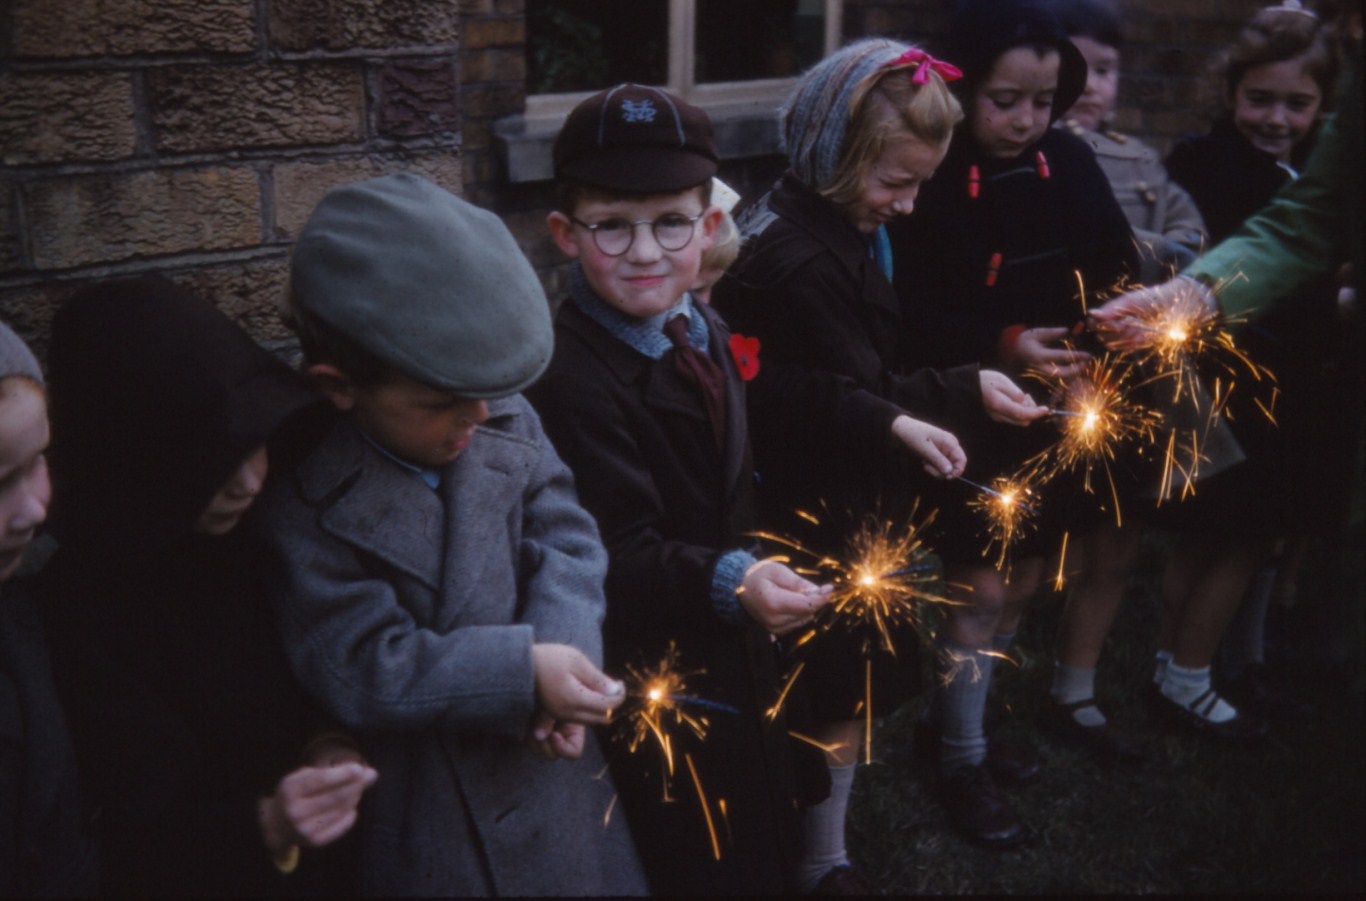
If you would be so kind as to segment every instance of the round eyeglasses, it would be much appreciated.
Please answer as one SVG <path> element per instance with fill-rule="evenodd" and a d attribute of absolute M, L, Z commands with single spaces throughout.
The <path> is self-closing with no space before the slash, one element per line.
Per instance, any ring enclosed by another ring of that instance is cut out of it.
<path fill-rule="evenodd" d="M 654 220 L 642 220 L 632 221 L 621 218 L 613 218 L 592 225 L 573 216 L 568 217 L 573 223 L 589 231 L 598 250 L 608 256 L 619 256 L 625 254 L 633 244 L 637 226 L 649 225 L 655 241 L 664 251 L 679 251 L 686 247 L 693 238 L 696 223 L 703 217 L 704 212 L 690 217 L 676 213 L 668 213 Z"/>

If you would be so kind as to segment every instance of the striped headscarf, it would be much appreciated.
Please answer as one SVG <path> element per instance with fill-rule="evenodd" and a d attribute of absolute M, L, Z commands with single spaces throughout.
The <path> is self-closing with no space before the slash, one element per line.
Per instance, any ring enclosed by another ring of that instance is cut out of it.
<path fill-rule="evenodd" d="M 784 142 L 790 165 L 797 178 L 810 187 L 818 189 L 835 179 L 842 147 L 852 118 L 852 102 L 856 90 L 865 78 L 906 51 L 910 45 L 884 38 L 868 38 L 851 43 L 828 57 L 803 75 L 789 98 L 783 113 Z"/>

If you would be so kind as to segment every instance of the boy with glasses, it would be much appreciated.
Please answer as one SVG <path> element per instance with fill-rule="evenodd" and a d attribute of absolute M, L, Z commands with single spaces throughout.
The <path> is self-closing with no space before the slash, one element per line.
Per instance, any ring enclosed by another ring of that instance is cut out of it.
<path fill-rule="evenodd" d="M 731 334 L 713 311 L 688 294 L 723 214 L 710 193 L 718 159 L 706 113 L 659 89 L 621 84 L 588 98 L 571 112 L 553 148 L 559 207 L 547 220 L 558 247 L 574 260 L 570 296 L 557 315 L 555 355 L 545 377 L 527 392 L 558 450 L 574 472 L 582 502 L 596 518 L 609 554 L 604 650 L 607 670 L 655 666 L 674 649 L 679 670 L 691 674 L 686 693 L 720 707 L 690 709 L 707 721 L 706 739 L 673 729 L 672 767 L 649 747 L 630 753 L 619 745 L 612 756 L 613 776 L 654 893 L 667 895 L 772 894 L 791 892 L 800 843 L 796 808 L 823 793 L 823 766 L 812 748 L 803 760 L 781 712 L 766 715 L 779 699 L 777 646 L 773 639 L 809 625 L 828 594 L 777 561 L 763 560 L 754 538 L 754 475 L 746 417 L 746 383 L 760 364 L 753 342 Z M 962 454 L 953 437 L 834 377 L 813 379 L 809 390 L 752 402 L 773 403 L 804 441 L 834 436 L 880 453 L 890 431 L 942 473 L 961 471 Z"/>

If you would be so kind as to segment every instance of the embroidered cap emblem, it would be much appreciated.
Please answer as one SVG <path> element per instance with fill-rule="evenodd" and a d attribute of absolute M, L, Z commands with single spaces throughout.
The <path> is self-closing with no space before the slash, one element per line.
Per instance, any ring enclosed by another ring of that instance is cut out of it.
<path fill-rule="evenodd" d="M 641 122 L 653 122 L 657 112 L 652 100 L 647 97 L 638 101 L 623 99 L 622 104 L 622 115 L 623 121 L 628 123 Z"/>

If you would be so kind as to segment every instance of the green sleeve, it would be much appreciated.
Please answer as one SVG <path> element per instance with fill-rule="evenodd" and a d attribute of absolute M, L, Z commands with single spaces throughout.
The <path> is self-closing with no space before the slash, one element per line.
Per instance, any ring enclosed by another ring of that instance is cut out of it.
<path fill-rule="evenodd" d="M 1360 121 L 1348 123 L 1344 120 L 1361 116 L 1361 69 L 1359 57 L 1351 68 L 1338 107 L 1341 113 L 1327 118 L 1305 171 L 1279 193 L 1269 205 L 1182 273 L 1216 286 L 1222 308 L 1229 316 L 1256 316 L 1317 277 L 1334 272 L 1351 254 L 1345 225 L 1347 197 L 1360 186 L 1360 172 L 1349 170 L 1344 130 L 1354 128 L 1359 135 Z M 1359 171 L 1360 158 L 1351 167 Z"/>

